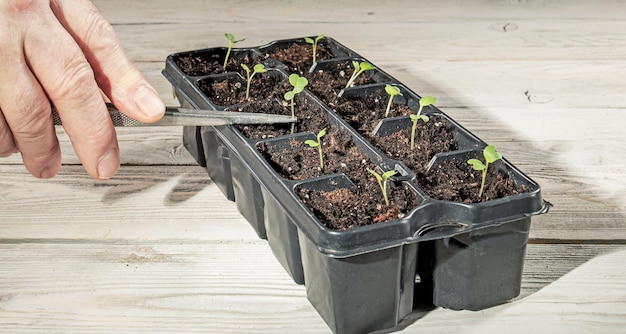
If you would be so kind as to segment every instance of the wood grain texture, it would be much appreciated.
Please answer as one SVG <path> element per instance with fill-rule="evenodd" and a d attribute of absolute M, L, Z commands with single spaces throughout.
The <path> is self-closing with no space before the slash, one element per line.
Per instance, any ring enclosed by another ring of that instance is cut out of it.
<path fill-rule="evenodd" d="M 437 96 L 437 106 L 483 140 L 496 145 L 506 158 L 541 185 L 544 198 L 555 205 L 548 214 L 533 218 L 520 298 L 480 312 L 417 309 L 395 330 L 404 333 L 444 332 L 463 333 L 621 333 L 626 325 L 626 249 L 626 177 L 626 132 L 621 128 L 626 122 L 626 78 L 624 1 L 483 0 L 475 1 L 272 1 L 212 0 L 151 1 L 95 0 L 96 5 L 113 26 L 131 59 L 169 105 L 177 105 L 168 82 L 161 74 L 166 56 L 175 52 L 226 45 L 225 31 L 246 39 L 240 46 L 256 46 L 278 39 L 323 34 L 334 37 L 422 95 Z M 259 239 L 231 201 L 227 200 L 183 147 L 180 127 L 118 128 L 122 166 L 116 178 L 105 182 L 92 181 L 83 170 L 63 129 L 57 128 L 64 164 L 57 178 L 38 181 L 27 174 L 18 155 L 0 159 L 0 333 L 329 333 L 329 329 L 307 300 L 304 287 L 295 285 L 276 261 L 266 242 Z"/>
<path fill-rule="evenodd" d="M 147 333 L 295 333 L 329 333 L 328 329 L 307 300 L 304 287 L 294 284 L 273 257 L 266 243 L 261 241 L 247 243 L 227 242 L 186 242 L 80 243 L 60 241 L 53 243 L 28 242 L 0 244 L 0 328 L 7 333 Z M 452 331 L 462 333 L 494 333 L 504 327 L 516 332 L 558 332 L 585 333 L 602 323 L 603 333 L 619 333 L 623 326 L 626 273 L 621 265 L 626 258 L 626 248 L 611 246 L 591 246 L 529 245 L 521 296 L 513 302 L 478 312 L 423 308 L 417 309 L 402 323 L 403 333 L 422 333 L 426 331 Z"/>

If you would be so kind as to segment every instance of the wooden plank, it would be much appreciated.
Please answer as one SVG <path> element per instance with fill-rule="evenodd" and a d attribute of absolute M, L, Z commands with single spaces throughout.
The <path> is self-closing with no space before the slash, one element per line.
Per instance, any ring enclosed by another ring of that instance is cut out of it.
<path fill-rule="evenodd" d="M 197 333 L 225 333 L 240 332 L 263 333 L 328 333 L 328 328 L 307 300 L 304 286 L 295 285 L 273 257 L 265 242 L 189 242 L 76 243 L 0 242 L 0 330 L 9 333 L 81 333 L 87 331 L 97 333 L 169 333 L 174 332 Z M 626 311 L 626 273 L 621 265 L 626 258 L 624 247 L 572 245 L 529 245 L 521 297 L 513 302 L 478 312 L 423 309 L 416 310 L 402 323 L 403 333 L 420 333 L 440 330 L 445 322 L 445 329 L 460 333 L 484 333 L 507 327 L 516 332 L 540 332 L 546 326 L 574 333 L 585 333 L 602 323 L 602 333 L 618 333 L 623 328 Z"/>
<path fill-rule="evenodd" d="M 619 31 L 626 26 L 624 21 L 599 21 L 588 27 L 583 20 L 519 19 L 515 23 L 520 29 L 509 33 L 493 31 L 492 25 L 497 24 L 492 18 L 482 20 L 460 18 L 443 21 L 378 23 L 372 22 L 306 22 L 282 22 L 278 24 L 271 22 L 248 21 L 226 22 L 202 21 L 161 24 L 157 23 L 115 25 L 115 30 L 123 37 L 122 42 L 127 52 L 134 61 L 161 61 L 170 53 L 195 49 L 228 45 L 223 32 L 230 32 L 247 40 L 236 45 L 242 47 L 260 46 L 273 40 L 323 34 L 331 36 L 373 62 L 380 63 L 384 61 L 392 63 L 409 59 L 413 62 L 436 61 L 520 61 L 580 61 L 611 62 L 619 60 L 619 55 L 626 47 L 621 41 Z M 390 26 L 402 32 L 402 38 L 388 39 Z M 361 32 L 367 26 L 368 36 L 363 38 Z M 146 36 L 159 36 L 159 38 L 146 38 Z M 584 27 L 594 31 L 583 31 Z"/>
<path fill-rule="evenodd" d="M 252 11 L 246 2 L 216 1 L 207 2 L 189 1 L 177 2 L 176 7 L 162 0 L 153 2 L 95 1 L 97 5 L 122 35 L 134 39 L 126 48 L 137 47 L 143 49 L 147 42 L 160 49 L 182 43 L 194 48 L 201 45 L 212 46 L 225 44 L 224 32 L 228 31 L 248 39 L 240 45 L 247 46 L 261 44 L 275 39 L 323 33 L 337 37 L 359 50 L 370 50 L 391 58 L 386 45 L 398 52 L 403 59 L 419 50 L 421 59 L 427 58 L 437 60 L 458 57 L 462 59 L 513 59 L 524 60 L 550 56 L 557 61 L 577 56 L 600 60 L 603 54 L 609 59 L 618 60 L 620 53 L 616 50 L 625 46 L 617 28 L 624 25 L 620 15 L 623 5 L 620 1 L 602 1 L 590 9 L 586 1 L 569 1 L 565 3 L 550 1 L 507 2 L 474 1 L 470 4 L 454 1 L 443 1 L 435 3 L 390 1 L 383 4 L 375 1 L 360 2 L 356 9 L 351 2 L 310 1 L 305 4 L 278 4 L 272 1 L 256 1 Z M 388 38 L 390 29 L 401 33 L 399 38 Z M 144 51 L 143 56 L 163 54 Z M 367 26 L 367 38 L 363 38 L 362 29 Z M 178 24 L 188 25 L 184 28 L 176 28 Z M 160 36 L 157 41 L 149 36 Z M 185 50 L 178 47 L 174 50 Z"/>
<path fill-rule="evenodd" d="M 182 127 L 170 126 L 165 126 L 161 127 L 151 127 L 146 129 L 132 128 L 116 128 L 120 152 L 120 162 L 123 164 L 142 165 L 193 165 L 197 163 L 184 147 L 182 141 Z M 74 151 L 70 140 L 62 127 L 56 127 L 57 134 L 63 155 L 62 164 L 81 164 Z M 0 165 L 7 164 L 22 164 L 21 156 L 17 153 L 7 158 L 0 159 Z"/>
<path fill-rule="evenodd" d="M 127 240 L 183 239 L 209 240 L 258 239 L 252 229 L 238 212 L 233 202 L 228 201 L 211 181 L 204 169 L 198 166 L 124 166 L 115 178 L 104 182 L 94 181 L 78 166 L 64 166 L 58 176 L 49 180 L 38 180 L 28 176 L 21 166 L 3 166 L 0 181 L 0 239 L 16 239 Z"/>

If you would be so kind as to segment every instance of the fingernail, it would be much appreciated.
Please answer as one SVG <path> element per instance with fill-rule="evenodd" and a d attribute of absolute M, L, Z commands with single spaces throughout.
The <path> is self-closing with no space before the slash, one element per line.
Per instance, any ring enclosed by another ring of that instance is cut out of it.
<path fill-rule="evenodd" d="M 117 171 L 119 167 L 119 158 L 118 151 L 116 148 L 112 148 L 104 154 L 100 159 L 98 163 L 98 169 L 97 167 L 98 174 L 98 178 L 102 180 L 106 180 L 112 178 Z"/>
<path fill-rule="evenodd" d="M 155 91 L 150 88 L 145 86 L 141 86 L 138 90 L 135 96 L 135 102 L 138 108 L 147 116 L 151 118 L 156 117 L 160 117 L 164 112 L 165 106 L 159 96 Z"/>

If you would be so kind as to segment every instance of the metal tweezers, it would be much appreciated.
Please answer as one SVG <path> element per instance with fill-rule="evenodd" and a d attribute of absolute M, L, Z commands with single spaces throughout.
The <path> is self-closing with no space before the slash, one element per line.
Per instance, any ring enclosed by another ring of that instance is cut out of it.
<path fill-rule="evenodd" d="M 119 127 L 150 126 L 212 126 L 242 124 L 263 124 L 286 123 L 293 123 L 297 119 L 290 116 L 270 114 L 227 111 L 220 111 L 196 109 L 192 109 L 177 107 L 167 107 L 163 118 L 157 122 L 148 124 L 140 122 L 122 113 L 112 103 L 107 103 L 107 108 L 109 112 L 114 126 Z M 53 106 L 52 113 L 55 125 L 62 125 L 60 118 L 55 108 Z"/>

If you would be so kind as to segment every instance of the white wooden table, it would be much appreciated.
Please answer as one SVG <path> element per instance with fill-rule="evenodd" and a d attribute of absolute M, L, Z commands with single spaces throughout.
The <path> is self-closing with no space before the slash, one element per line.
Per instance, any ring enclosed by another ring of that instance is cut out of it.
<path fill-rule="evenodd" d="M 174 104 L 170 86 L 160 73 L 168 53 L 226 44 L 225 31 L 246 39 L 242 46 L 258 45 L 277 39 L 323 34 L 331 36 L 358 52 L 419 93 L 438 97 L 438 107 L 483 139 L 496 145 L 499 151 L 542 186 L 544 198 L 555 204 L 550 213 L 533 219 L 521 295 L 512 302 L 482 311 L 416 310 L 396 330 L 406 333 L 624 333 L 626 322 L 626 134 L 622 127 L 626 125 L 626 3 L 621 1 L 392 1 L 314 1 L 300 2 L 268 1 L 95 1 L 114 26 L 131 58 L 169 104 Z M 58 129 L 65 160 L 58 178 L 38 180 L 27 174 L 18 155 L 0 160 L 0 333 L 328 333 L 329 329 L 306 299 L 304 287 L 294 284 L 273 256 L 266 242 L 259 238 L 183 147 L 180 127 L 157 129 L 119 129 L 122 166 L 116 178 L 105 182 L 91 180 L 79 164 L 62 129 Z"/>

